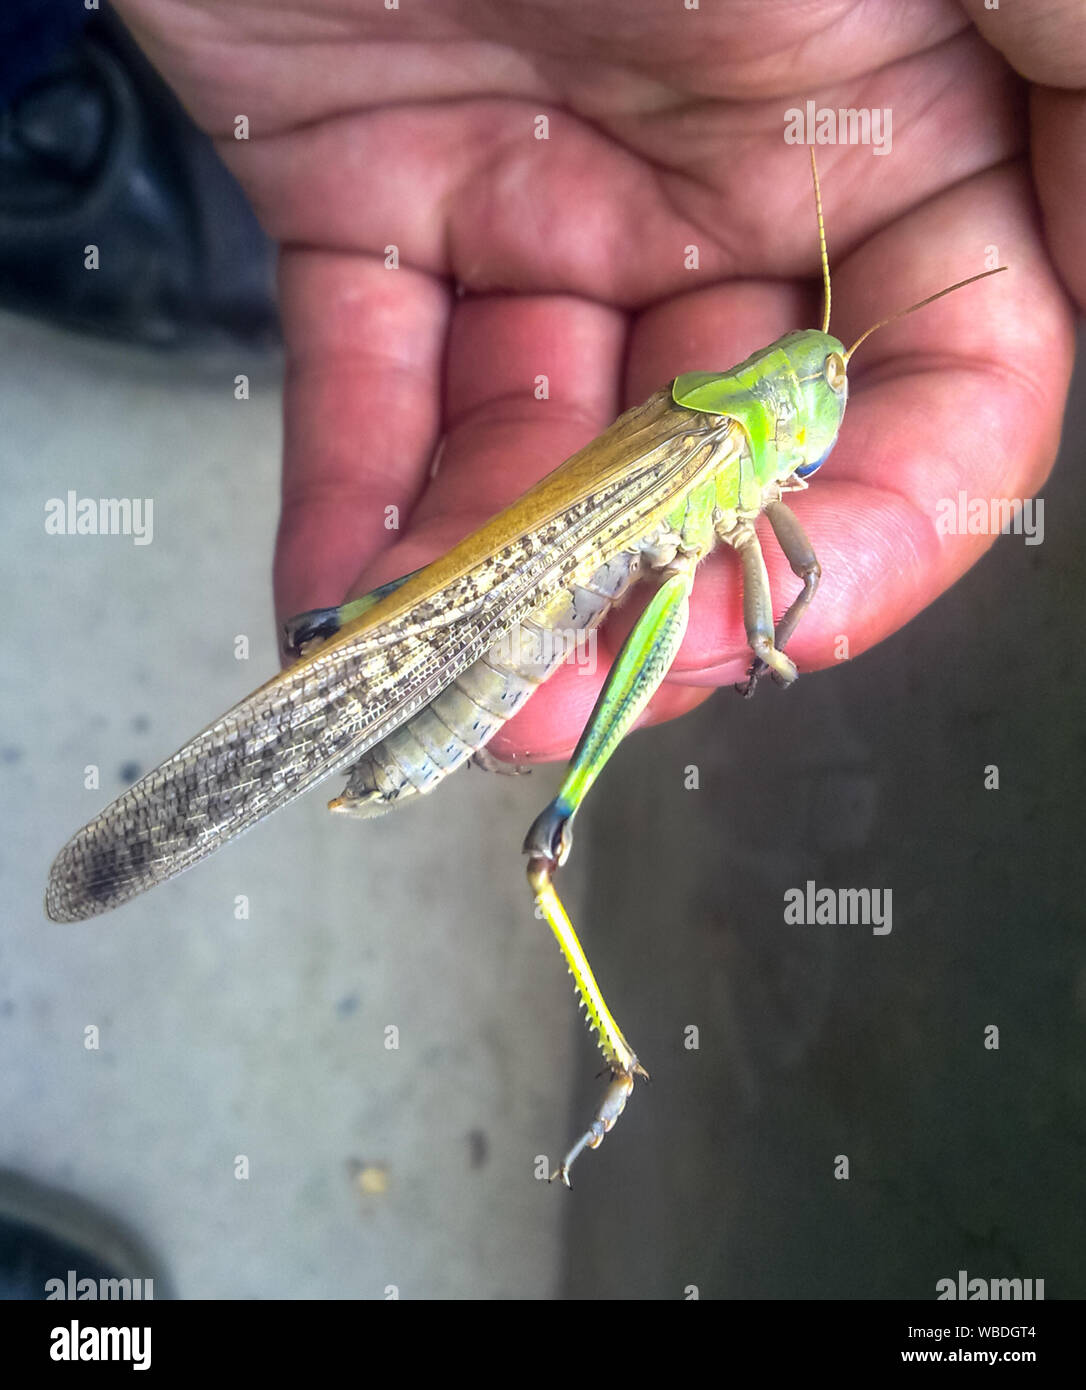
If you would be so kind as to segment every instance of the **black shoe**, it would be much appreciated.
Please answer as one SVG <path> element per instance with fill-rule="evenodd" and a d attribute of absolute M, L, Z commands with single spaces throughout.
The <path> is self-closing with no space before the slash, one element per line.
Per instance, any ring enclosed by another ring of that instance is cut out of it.
<path fill-rule="evenodd" d="M 0 114 L 0 305 L 91 333 L 158 346 L 242 345 L 248 348 L 273 347 L 280 339 L 274 292 L 275 251 L 232 176 L 116 19 L 98 19 Z M 86 269 L 87 246 L 98 247 L 98 269 Z"/>
<path fill-rule="evenodd" d="M 0 1300 L 22 1300 L 112 1298 L 170 1299 L 173 1295 L 168 1278 L 140 1241 L 117 1220 L 84 1200 L 39 1184 L 19 1174 L 0 1170 Z"/>

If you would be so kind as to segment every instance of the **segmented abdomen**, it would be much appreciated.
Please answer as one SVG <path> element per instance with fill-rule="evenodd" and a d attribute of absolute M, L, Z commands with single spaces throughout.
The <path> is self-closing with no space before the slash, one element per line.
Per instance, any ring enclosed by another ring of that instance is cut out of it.
<path fill-rule="evenodd" d="M 627 549 L 596 570 L 586 581 L 562 590 L 515 627 L 425 707 L 366 752 L 351 768 L 343 795 L 330 804 L 333 810 L 367 818 L 381 815 L 412 795 L 428 793 L 482 748 L 573 651 L 585 652 L 581 638 L 597 626 L 639 575 L 641 552 Z"/>

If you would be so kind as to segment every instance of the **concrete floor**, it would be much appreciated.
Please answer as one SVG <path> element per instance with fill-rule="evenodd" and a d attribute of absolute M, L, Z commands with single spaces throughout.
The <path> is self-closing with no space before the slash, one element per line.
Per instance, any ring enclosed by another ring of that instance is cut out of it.
<path fill-rule="evenodd" d="M 465 771 L 434 800 L 365 827 L 328 816 L 321 788 L 188 875 L 92 923 L 60 927 L 45 920 L 40 902 L 51 858 L 69 835 L 127 785 L 276 669 L 269 571 L 278 506 L 279 366 L 273 362 L 165 358 L 73 337 L 17 317 L 1 317 L 3 552 L 7 560 L 0 859 L 6 922 L 0 941 L 0 1164 L 96 1199 L 145 1235 L 184 1297 L 373 1297 L 395 1284 L 403 1297 L 550 1297 L 559 1286 L 565 1194 L 532 1179 L 535 1158 L 568 1142 L 575 1032 L 572 994 L 549 934 L 533 918 L 519 851 L 523 832 L 549 796 L 553 770 L 516 780 Z M 45 534 L 45 501 L 77 495 L 154 498 L 154 540 Z M 252 374 L 251 400 L 233 400 L 236 372 Z M 85 765 L 100 767 L 100 790 L 83 790 Z M 250 638 L 251 659 L 235 661 L 235 635 Z M 251 900 L 249 920 L 234 919 L 237 894 Z M 375 1170 L 388 1172 L 385 1192 L 367 1192 Z M 399 1050 L 385 1050 L 386 1026 L 399 1027 Z M 99 1049 L 84 1048 L 84 1029 L 100 1029 Z M 248 1156 L 250 1177 L 235 1178 L 235 1156 Z"/>
<path fill-rule="evenodd" d="M 0 857 L 6 914 L 0 941 L 0 1162 L 103 1202 L 144 1234 L 184 1297 L 423 1297 L 753 1297 L 934 1297 L 935 1279 L 957 1273 L 1045 1278 L 1048 1298 L 1086 1295 L 1082 1191 L 1086 961 L 1081 928 L 1082 644 L 1068 640 L 1083 590 L 1083 380 L 1063 462 L 1048 488 L 1045 545 L 1006 536 L 960 585 L 896 637 L 854 664 L 744 705 L 722 694 L 691 719 L 634 738 L 609 767 L 607 801 L 587 805 L 566 884 L 581 888 L 596 969 L 654 1077 L 601 1152 L 583 1161 L 572 1198 L 532 1179 L 535 1156 L 558 1151 L 599 1090 L 558 954 L 526 903 L 518 840 L 558 778 L 553 769 L 519 780 L 460 774 L 430 802 L 369 826 L 341 825 L 315 792 L 184 878 L 83 927 L 47 924 L 40 899 L 52 854 L 103 803 L 275 668 L 268 573 L 277 506 L 278 382 L 274 364 L 159 359 L 0 317 L 4 556 L 8 557 Z M 781 890 L 805 881 L 895 888 L 893 935 L 781 927 Z M 44 534 L 44 501 L 66 494 L 154 497 L 155 542 Z M 1006 791 L 986 796 L 976 767 L 999 762 Z M 699 764 L 703 790 L 685 793 L 677 769 Z M 1000 1051 L 984 1051 L 980 1031 L 994 1021 L 1003 1031 Z M 252 374 L 252 400 L 233 401 L 235 372 Z M 250 636 L 251 660 L 234 660 L 236 634 Z M 82 789 L 89 763 L 101 768 L 101 790 Z M 838 1154 L 850 1156 L 850 1180 L 833 1179 Z M 399 1026 L 400 1050 L 384 1049 L 386 1025 Z M 250 897 L 250 919 L 234 919 L 236 895 Z M 682 1043 L 689 1024 L 701 1030 L 698 1051 Z M 364 1189 L 383 1170 L 386 1191 Z"/>

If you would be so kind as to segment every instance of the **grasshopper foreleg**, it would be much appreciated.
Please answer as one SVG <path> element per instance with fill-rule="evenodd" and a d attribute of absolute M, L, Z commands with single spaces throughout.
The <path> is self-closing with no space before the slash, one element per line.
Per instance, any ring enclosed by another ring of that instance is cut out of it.
<path fill-rule="evenodd" d="M 572 844 L 572 819 L 611 754 L 639 716 L 671 666 L 685 631 L 696 556 L 682 556 L 670 565 L 663 583 L 632 630 L 615 662 L 570 763 L 558 795 L 532 824 L 523 848 L 529 856 L 528 877 L 536 904 L 556 937 L 613 1078 L 595 1119 L 552 1176 L 569 1185 L 569 1168 L 584 1148 L 596 1148 L 620 1116 L 637 1075 L 648 1076 L 623 1036 L 604 999 L 569 918 L 552 884 L 554 872 L 566 861 Z"/>
<path fill-rule="evenodd" d="M 747 699 L 753 695 L 760 678 L 769 668 L 780 685 L 789 685 L 796 677 L 796 667 L 782 651 L 815 594 L 822 572 L 811 543 L 794 513 L 781 500 L 768 505 L 765 510 L 777 540 L 794 574 L 801 579 L 803 587 L 774 629 L 772 618 L 772 598 L 760 544 L 752 525 L 725 539 L 738 550 L 743 570 L 744 618 L 748 637 L 754 657 L 747 681 L 736 687 Z"/>

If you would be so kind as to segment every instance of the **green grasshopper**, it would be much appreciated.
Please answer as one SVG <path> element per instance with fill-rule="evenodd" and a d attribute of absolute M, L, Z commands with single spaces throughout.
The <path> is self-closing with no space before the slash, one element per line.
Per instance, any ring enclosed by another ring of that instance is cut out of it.
<path fill-rule="evenodd" d="M 616 1122 L 642 1068 L 607 1006 L 552 880 L 570 853 L 572 821 L 607 760 L 644 710 L 680 650 L 696 568 L 719 540 L 737 552 L 742 570 L 744 624 L 753 659 L 744 690 L 749 696 L 764 672 L 788 686 L 798 673 L 783 649 L 815 594 L 821 572 L 815 551 L 782 496 L 804 487 L 835 446 L 848 397 L 847 364 L 858 346 L 878 327 L 995 271 L 973 276 L 873 325 L 849 350 L 828 332 L 831 294 L 819 181 L 811 150 L 824 295 L 822 329 L 790 332 L 726 373 L 684 373 L 634 409 L 444 557 L 339 608 L 304 613 L 287 624 L 285 645 L 296 660 L 120 796 L 66 845 L 52 866 L 45 902 L 48 917 L 62 923 L 98 915 L 184 870 L 326 777 L 347 770 L 347 786 L 331 810 L 370 818 L 433 788 L 472 757 L 493 766 L 486 743 L 565 658 L 568 640 L 595 627 L 640 575 L 649 570 L 659 584 L 615 661 L 557 795 L 533 823 L 525 840 L 530 888 L 560 947 L 612 1075 L 602 1105 L 553 1175 L 569 1185 L 569 1169 L 584 1148 L 596 1148 Z M 755 522 L 763 512 L 802 588 L 777 624 Z"/>

